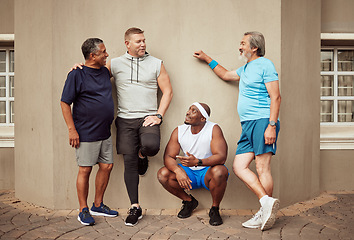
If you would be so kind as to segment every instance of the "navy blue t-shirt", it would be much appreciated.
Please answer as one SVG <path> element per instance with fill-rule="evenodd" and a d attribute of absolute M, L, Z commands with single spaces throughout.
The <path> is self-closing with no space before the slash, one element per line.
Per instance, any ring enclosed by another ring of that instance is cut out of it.
<path fill-rule="evenodd" d="M 81 142 L 90 142 L 104 140 L 111 136 L 110 128 L 114 117 L 114 105 L 112 97 L 112 86 L 111 86 L 109 70 L 105 67 L 98 69 L 83 66 L 83 69 L 77 69 L 72 71 L 68 74 L 62 94 L 61 101 L 62 101 L 70 105 L 73 103 L 73 120 Z"/>

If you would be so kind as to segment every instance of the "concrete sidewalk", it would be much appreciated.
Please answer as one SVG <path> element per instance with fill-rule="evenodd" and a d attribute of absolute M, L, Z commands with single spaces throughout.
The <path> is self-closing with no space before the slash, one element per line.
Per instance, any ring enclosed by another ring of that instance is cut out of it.
<path fill-rule="evenodd" d="M 277 221 L 272 229 L 263 232 L 258 229 L 247 229 L 242 227 L 241 223 L 251 217 L 254 212 L 250 210 L 222 210 L 221 214 L 224 221 L 223 225 L 215 227 L 209 225 L 208 209 L 197 209 L 189 219 L 180 219 L 176 217 L 178 209 L 165 209 L 161 210 L 151 209 L 144 210 L 144 216 L 135 227 L 128 227 L 124 225 L 124 220 L 127 214 L 128 209 L 118 209 L 120 216 L 115 218 L 95 217 L 96 222 L 95 226 L 82 226 L 77 219 L 78 210 L 50 210 L 16 199 L 13 191 L 0 191 L 0 239 L 125 239 L 174 239 L 178 240 L 189 239 L 280 239 L 284 240 L 293 239 L 306 239 L 310 240 L 319 239 L 354 239 L 354 191 L 323 193 L 318 197 L 309 201 L 301 202 L 280 210 Z"/>

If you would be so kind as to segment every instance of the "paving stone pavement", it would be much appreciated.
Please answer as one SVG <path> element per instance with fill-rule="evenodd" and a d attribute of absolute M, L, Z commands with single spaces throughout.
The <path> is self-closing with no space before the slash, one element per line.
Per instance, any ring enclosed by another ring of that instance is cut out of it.
<path fill-rule="evenodd" d="M 128 227 L 124 225 L 124 220 L 127 214 L 127 209 L 118 209 L 120 216 L 115 218 L 101 217 L 95 217 L 96 222 L 95 226 L 82 226 L 77 219 L 78 210 L 51 210 L 18 200 L 12 190 L 0 190 L 0 239 L 58 239 L 62 240 L 77 239 L 100 239 L 104 240 L 115 239 L 143 239 L 160 240 L 164 239 L 179 240 L 188 239 L 192 240 L 207 239 L 248 239 L 255 240 L 259 239 L 272 240 L 279 239 L 283 240 L 302 239 L 310 240 L 321 239 L 346 239 L 354 239 L 354 191 L 336 192 L 327 192 L 309 201 L 301 202 L 279 210 L 278 218 L 272 229 L 263 232 L 258 229 L 245 229 L 240 224 L 251 217 L 257 210 L 245 210 L 239 209 L 227 210 L 223 209 L 221 212 L 224 222 L 221 226 L 214 227 L 209 225 L 208 209 L 197 209 L 189 219 L 180 219 L 176 217 L 177 209 L 144 209 L 144 216 L 135 227 Z"/>

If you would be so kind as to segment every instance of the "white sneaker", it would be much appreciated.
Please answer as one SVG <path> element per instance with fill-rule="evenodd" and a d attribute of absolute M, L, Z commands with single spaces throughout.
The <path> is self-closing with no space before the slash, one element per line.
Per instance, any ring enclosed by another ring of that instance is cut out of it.
<path fill-rule="evenodd" d="M 262 225 L 262 217 L 261 219 L 262 213 L 262 207 L 252 218 L 247 221 L 243 223 L 242 224 L 243 227 L 247 228 L 251 228 L 255 229 L 256 228 L 260 228 Z"/>
<path fill-rule="evenodd" d="M 271 228 L 274 224 L 276 219 L 276 215 L 279 208 L 279 200 L 271 197 L 268 197 L 265 204 L 262 207 L 263 211 L 262 212 L 262 223 L 261 230 L 263 231 Z"/>

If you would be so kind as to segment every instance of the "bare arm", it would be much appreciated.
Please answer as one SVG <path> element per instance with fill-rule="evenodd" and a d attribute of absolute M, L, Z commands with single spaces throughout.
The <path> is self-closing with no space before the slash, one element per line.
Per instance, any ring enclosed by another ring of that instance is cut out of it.
<path fill-rule="evenodd" d="M 164 155 L 164 163 L 167 169 L 168 169 L 176 174 L 176 178 L 180 186 L 185 189 L 192 189 L 191 185 L 191 181 L 185 171 L 180 167 L 178 165 L 176 161 L 176 157 L 180 150 L 180 145 L 178 142 L 178 128 L 175 128 L 171 135 L 170 139 L 166 147 Z"/>
<path fill-rule="evenodd" d="M 269 121 L 273 121 L 277 122 L 279 114 L 281 99 L 279 87 L 279 81 L 273 81 L 271 82 L 265 83 L 267 90 L 271 100 L 270 109 L 270 116 Z M 276 126 L 273 127 L 269 125 L 268 126 L 264 134 L 265 140 L 265 144 L 272 144 L 275 142 L 276 138 Z"/>
<path fill-rule="evenodd" d="M 217 125 L 213 126 L 212 139 L 210 144 L 211 148 L 212 156 L 208 157 L 209 158 L 202 159 L 202 166 L 210 166 L 221 165 L 225 163 L 226 162 L 227 154 L 227 144 L 222 132 L 221 128 Z M 188 153 L 186 154 L 189 156 L 178 156 L 178 158 L 182 160 L 181 161 L 182 165 L 185 166 L 190 167 L 197 166 L 199 160 L 193 155 Z"/>
<path fill-rule="evenodd" d="M 234 71 L 229 71 L 223 67 L 219 64 L 213 69 L 213 70 L 216 75 L 220 78 L 225 81 L 239 81 L 240 79 L 240 78 L 234 69 Z M 201 50 L 197 51 L 196 51 L 193 56 L 202 61 L 205 61 L 208 65 L 213 59 L 206 54 Z"/>
<path fill-rule="evenodd" d="M 68 128 L 69 134 L 69 143 L 72 147 L 77 148 L 78 148 L 80 143 L 79 138 L 79 136 L 76 130 L 73 119 L 71 111 L 71 106 L 66 103 L 61 101 L 60 103 L 64 119 Z"/>
<path fill-rule="evenodd" d="M 172 99 L 173 94 L 172 87 L 171 85 L 169 76 L 163 64 L 164 63 L 162 63 L 159 77 L 157 78 L 157 82 L 160 89 L 162 93 L 162 95 L 157 113 L 163 116 L 164 116 L 167 110 Z M 143 125 L 144 126 L 151 126 L 162 123 L 161 122 L 161 121 L 158 117 L 154 116 L 149 116 L 145 118 Z"/>

